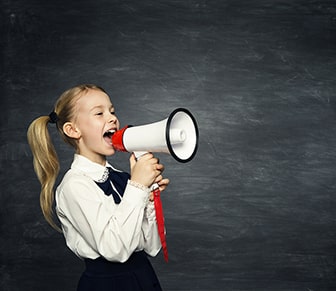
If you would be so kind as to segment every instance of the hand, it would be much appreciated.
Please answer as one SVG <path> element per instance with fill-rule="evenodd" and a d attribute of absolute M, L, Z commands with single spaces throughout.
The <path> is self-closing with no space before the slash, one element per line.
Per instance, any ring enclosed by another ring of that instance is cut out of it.
<path fill-rule="evenodd" d="M 154 183 L 157 183 L 159 185 L 159 189 L 161 192 L 165 190 L 169 183 L 170 182 L 168 178 L 164 178 L 162 177 L 164 176 L 160 175 L 155 179 Z M 154 195 L 153 190 L 150 194 L 149 199 L 151 201 L 155 200 L 154 199 Z"/>
<path fill-rule="evenodd" d="M 170 181 L 168 178 L 164 178 L 162 177 L 164 176 L 160 175 L 155 179 L 154 183 L 157 183 L 159 186 L 159 188 L 161 192 L 165 190 L 168 185 Z"/>
<path fill-rule="evenodd" d="M 154 157 L 153 153 L 147 153 L 137 160 L 136 159 L 133 153 L 130 158 L 131 178 L 130 179 L 147 187 L 149 187 L 154 183 L 157 178 L 161 174 L 164 169 L 164 165 L 160 164 L 158 159 Z"/>

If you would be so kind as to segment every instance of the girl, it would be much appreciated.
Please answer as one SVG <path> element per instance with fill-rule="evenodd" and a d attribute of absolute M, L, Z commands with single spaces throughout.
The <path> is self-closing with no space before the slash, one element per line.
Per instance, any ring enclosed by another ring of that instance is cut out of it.
<path fill-rule="evenodd" d="M 56 190 L 56 213 L 60 221 L 67 245 L 78 257 L 84 260 L 86 267 L 78 283 L 77 291 L 150 290 L 161 290 L 160 284 L 146 255 L 154 256 L 160 251 L 161 245 L 158 233 L 152 194 L 148 188 L 154 183 L 158 183 L 161 191 L 167 187 L 169 180 L 162 177 L 163 166 L 150 152 L 137 161 L 132 153 L 130 160 L 130 174 L 115 169 L 105 158 L 115 153 L 110 137 L 119 127 L 119 122 L 109 97 L 103 89 L 97 86 L 88 84 L 75 87 L 63 93 L 57 101 L 53 112 L 47 116 L 42 116 L 33 121 L 28 130 L 28 141 L 34 157 L 34 168 L 41 184 L 40 204 L 45 218 L 54 228 L 59 229 L 53 219 L 52 207 L 54 199 L 53 187 L 59 170 L 59 162 L 48 132 L 48 123 L 54 123 L 63 139 L 75 149 L 75 153 L 73 163 Z"/>

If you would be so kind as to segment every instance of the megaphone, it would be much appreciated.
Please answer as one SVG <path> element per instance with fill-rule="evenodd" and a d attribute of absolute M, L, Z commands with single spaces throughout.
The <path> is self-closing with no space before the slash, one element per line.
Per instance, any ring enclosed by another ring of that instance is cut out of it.
<path fill-rule="evenodd" d="M 115 132 L 112 137 L 112 145 L 117 151 L 141 153 L 150 152 L 161 152 L 171 154 L 177 162 L 186 163 L 193 159 L 196 153 L 198 145 L 198 128 L 196 120 L 188 110 L 184 108 L 176 108 L 166 119 L 149 124 L 137 126 L 127 126 Z"/>

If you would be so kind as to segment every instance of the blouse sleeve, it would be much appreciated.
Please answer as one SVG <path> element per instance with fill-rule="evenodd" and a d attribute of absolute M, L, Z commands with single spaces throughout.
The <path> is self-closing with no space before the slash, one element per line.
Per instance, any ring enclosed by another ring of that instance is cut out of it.
<path fill-rule="evenodd" d="M 135 250 L 144 243 L 144 249 L 149 251 L 150 253 L 157 252 L 156 240 L 150 237 L 156 233 L 153 230 L 156 224 L 151 215 L 145 215 L 145 209 L 148 202 L 148 192 L 140 189 L 129 184 L 126 187 L 121 204 L 115 204 L 112 197 L 103 195 L 100 190 L 92 180 L 83 178 L 82 176 L 72 176 L 71 179 L 65 179 L 57 190 L 56 194 L 57 212 L 62 223 L 68 245 L 75 253 L 81 257 L 90 257 L 86 254 L 94 252 L 108 260 L 122 262 L 126 261 Z"/>
<path fill-rule="evenodd" d="M 150 255 L 153 256 L 157 255 L 161 248 L 161 244 L 157 226 L 155 209 L 154 204 L 155 203 L 149 201 L 145 209 L 145 214 L 143 220 L 142 226 L 143 238 L 144 241 L 143 246 L 144 250 Z"/>

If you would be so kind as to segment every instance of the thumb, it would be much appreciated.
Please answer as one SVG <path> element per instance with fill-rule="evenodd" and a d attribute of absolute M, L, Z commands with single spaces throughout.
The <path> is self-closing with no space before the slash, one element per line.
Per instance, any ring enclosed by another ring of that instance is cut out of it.
<path fill-rule="evenodd" d="M 132 170 L 136 163 L 137 162 L 135 157 L 134 153 L 132 153 L 129 160 L 130 162 L 130 166 L 131 170 Z"/>

